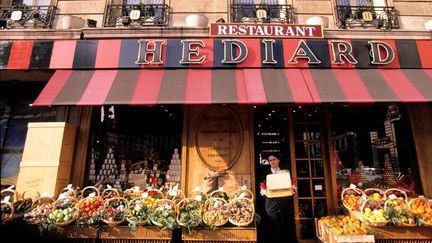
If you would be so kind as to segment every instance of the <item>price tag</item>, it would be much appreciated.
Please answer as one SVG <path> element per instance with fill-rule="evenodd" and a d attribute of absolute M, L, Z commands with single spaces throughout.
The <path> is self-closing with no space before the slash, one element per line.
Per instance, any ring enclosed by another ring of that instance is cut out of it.
<path fill-rule="evenodd" d="M 5 197 L 4 200 L 5 202 L 9 202 L 10 200 L 10 196 L 9 195 Z"/>
<path fill-rule="evenodd" d="M 178 184 L 177 184 L 172 188 L 177 191 L 178 189 Z"/>
<path fill-rule="evenodd" d="M 356 189 L 356 185 L 352 184 L 350 184 L 350 188 L 352 189 Z"/>
<path fill-rule="evenodd" d="M 108 184 L 107 185 L 107 189 L 112 189 L 112 186 Z"/>
<path fill-rule="evenodd" d="M 195 191 L 200 191 L 201 190 L 200 186 L 196 186 L 195 189 Z"/>
<path fill-rule="evenodd" d="M 135 186 L 133 189 L 134 192 L 138 192 L 140 189 L 140 187 L 139 186 Z"/>
<path fill-rule="evenodd" d="M 142 195 L 142 198 L 148 198 L 148 194 L 149 196 L 148 192 L 144 192 Z"/>
<path fill-rule="evenodd" d="M 397 199 L 397 196 L 393 194 L 391 194 L 390 196 L 389 194 L 389 199 Z"/>
<path fill-rule="evenodd" d="M 245 194 L 243 193 L 242 192 L 239 196 L 239 198 L 245 198 Z"/>
<path fill-rule="evenodd" d="M 61 193 L 58 198 L 61 199 L 65 198 L 66 197 L 65 193 Z"/>
<path fill-rule="evenodd" d="M 73 188 L 72 187 L 72 184 L 68 184 L 66 188 L 69 189 Z"/>
<path fill-rule="evenodd" d="M 195 200 L 200 201 L 202 201 L 202 195 L 196 195 L 195 198 Z"/>
<path fill-rule="evenodd" d="M 178 195 L 178 191 L 175 191 L 173 190 L 169 192 L 169 195 L 173 197 L 179 196 Z"/>
<path fill-rule="evenodd" d="M 218 191 L 219 190 L 220 191 L 224 191 L 224 187 L 219 187 Z"/>
<path fill-rule="evenodd" d="M 315 186 L 315 191 L 322 191 L 323 189 L 322 185 L 315 185 L 314 188 Z"/>
<path fill-rule="evenodd" d="M 245 186 L 244 184 L 243 187 L 242 185 L 240 189 L 242 190 L 246 190 L 247 188 L 246 184 Z"/>

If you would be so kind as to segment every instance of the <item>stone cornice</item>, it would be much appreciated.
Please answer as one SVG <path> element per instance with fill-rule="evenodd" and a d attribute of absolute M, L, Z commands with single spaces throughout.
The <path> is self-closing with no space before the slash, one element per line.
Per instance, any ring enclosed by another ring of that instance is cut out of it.
<path fill-rule="evenodd" d="M 69 30 L 57 29 L 10 29 L 0 30 L 0 40 L 43 40 L 72 39 L 118 39 L 129 38 L 133 39 L 144 38 L 200 38 L 209 37 L 209 28 L 200 28 L 172 27 L 168 28 L 164 27 L 148 27 L 144 28 L 89 28 Z M 432 31 L 408 30 L 385 30 L 363 29 L 352 29 L 348 30 L 340 29 L 325 29 L 324 34 L 325 38 L 346 39 L 423 39 L 432 40 Z"/>

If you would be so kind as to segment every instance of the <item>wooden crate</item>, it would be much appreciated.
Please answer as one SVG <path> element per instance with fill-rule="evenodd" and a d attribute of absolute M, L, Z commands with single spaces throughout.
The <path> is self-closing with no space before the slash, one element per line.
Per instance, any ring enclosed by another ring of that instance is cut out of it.
<path fill-rule="evenodd" d="M 397 227 L 387 226 L 385 227 L 381 227 L 373 229 L 376 240 L 376 242 L 390 242 L 432 242 L 432 227 L 423 227 L 419 226 L 413 227 Z"/>
<path fill-rule="evenodd" d="M 84 226 L 69 225 L 64 227 L 57 227 L 53 230 L 49 231 L 48 235 L 44 237 L 49 242 L 57 242 L 80 243 L 96 243 L 98 236 L 98 230 L 95 228 Z"/>
<path fill-rule="evenodd" d="M 136 231 L 131 231 L 128 226 L 119 226 L 111 227 L 107 226 L 100 229 L 99 236 L 102 243 L 167 243 L 172 241 L 173 234 L 171 230 L 163 230 L 162 231 L 160 227 L 152 226 L 138 227 Z"/>
<path fill-rule="evenodd" d="M 329 235 L 328 238 L 329 240 L 324 242 L 333 243 L 349 243 L 353 242 L 364 243 L 373 243 L 375 242 L 375 238 L 374 235 L 354 235 L 350 236 L 340 235 L 335 235 L 333 230 L 328 230 Z"/>
<path fill-rule="evenodd" d="M 51 195 L 55 196 L 69 183 L 75 140 L 76 127 L 72 125 L 62 122 L 49 122 L 45 123 L 29 123 L 24 150 L 17 182 L 17 190 L 18 194 L 22 194 L 26 189 L 33 189 L 43 193 L 45 192 Z"/>
<path fill-rule="evenodd" d="M 184 243 L 192 242 L 190 243 L 207 242 L 221 243 L 226 242 L 238 242 L 244 243 L 248 242 L 252 243 L 257 241 L 257 231 L 256 227 L 221 227 L 216 229 L 202 228 L 196 228 L 191 230 L 190 232 L 185 228 L 182 229 L 182 239 Z"/>

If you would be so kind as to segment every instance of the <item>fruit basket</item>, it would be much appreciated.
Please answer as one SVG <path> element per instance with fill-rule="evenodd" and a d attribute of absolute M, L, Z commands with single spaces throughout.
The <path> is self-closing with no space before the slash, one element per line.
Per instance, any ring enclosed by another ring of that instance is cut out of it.
<path fill-rule="evenodd" d="M 362 204 L 364 193 L 361 189 L 356 188 L 352 187 L 346 187 L 341 193 L 341 200 L 344 207 L 349 211 L 360 211 Z"/>
<path fill-rule="evenodd" d="M 427 199 L 423 197 L 419 197 L 410 200 L 408 206 L 410 211 L 418 220 L 419 225 L 432 227 L 432 211 Z"/>
<path fill-rule="evenodd" d="M 377 201 L 382 201 L 384 202 L 387 198 L 387 196 L 384 191 L 378 188 L 368 188 L 364 190 L 364 194 L 366 195 L 368 199 L 371 199 Z"/>
<path fill-rule="evenodd" d="M 177 228 L 176 215 L 176 207 L 175 203 L 171 200 L 167 199 L 158 199 L 152 204 L 153 212 L 151 218 L 151 222 L 155 225 L 161 227 L 165 229 L 172 229 Z"/>
<path fill-rule="evenodd" d="M 238 197 L 230 201 L 229 205 L 230 207 L 229 222 L 237 226 L 246 226 L 252 223 L 254 218 L 255 212 L 254 204 L 252 200 L 248 198 Z"/>
<path fill-rule="evenodd" d="M 388 220 L 393 224 L 397 226 L 413 227 L 417 225 L 414 215 L 410 211 L 408 205 L 408 198 L 406 193 L 402 190 L 395 188 L 391 188 L 387 190 L 386 189 L 385 193 L 387 197 L 384 207 L 385 215 Z"/>
<path fill-rule="evenodd" d="M 363 220 L 368 224 L 373 226 L 378 227 L 384 226 L 388 224 L 388 220 L 385 218 L 384 205 L 382 201 L 381 200 L 367 199 L 363 202 L 361 209 L 362 220 Z"/>
<path fill-rule="evenodd" d="M 114 197 L 105 201 L 103 208 L 103 213 L 102 218 L 101 218 L 103 222 L 111 226 L 115 226 L 121 224 L 125 219 L 125 213 L 128 203 L 128 202 L 125 198 L 121 197 Z"/>
<path fill-rule="evenodd" d="M 57 200 L 53 203 L 52 210 L 53 211 L 49 214 L 48 219 L 49 224 L 54 224 L 58 226 L 65 226 L 70 224 L 74 221 L 75 221 L 78 216 L 78 211 L 76 207 L 78 202 L 76 198 L 70 197 L 64 197 L 66 198 L 61 198 Z"/>
<path fill-rule="evenodd" d="M 203 222 L 209 226 L 223 226 L 229 221 L 230 209 L 228 202 L 225 199 L 217 197 L 209 197 L 211 198 L 207 199 L 204 205 L 203 214 Z"/>
<path fill-rule="evenodd" d="M 105 201 L 101 196 L 89 196 L 85 198 L 83 198 L 79 201 L 78 206 L 79 215 L 76 221 L 78 225 L 98 225 L 101 221 L 101 220 L 103 213 L 103 208 Z"/>
<path fill-rule="evenodd" d="M 151 221 L 152 210 L 152 206 L 153 202 L 148 198 L 134 197 L 136 198 L 131 199 L 128 204 L 128 212 L 126 218 L 126 219 L 129 223 L 129 225 L 133 229 L 134 229 L 139 225 L 150 225 Z"/>
<path fill-rule="evenodd" d="M 14 208 L 12 203 L 4 201 L 1 201 L 1 224 L 3 224 L 7 222 L 13 218 L 14 214 Z"/>
<path fill-rule="evenodd" d="M 182 226 L 189 228 L 196 227 L 202 223 L 202 202 L 194 198 L 185 198 L 180 201 L 176 206 L 176 220 L 179 225 Z"/>
<path fill-rule="evenodd" d="M 24 221 L 28 224 L 39 224 L 43 222 L 49 215 L 52 211 L 54 200 L 55 202 L 54 198 L 47 196 L 42 196 L 40 197 L 35 199 L 32 204 L 32 209 L 28 212 L 24 214 Z"/>

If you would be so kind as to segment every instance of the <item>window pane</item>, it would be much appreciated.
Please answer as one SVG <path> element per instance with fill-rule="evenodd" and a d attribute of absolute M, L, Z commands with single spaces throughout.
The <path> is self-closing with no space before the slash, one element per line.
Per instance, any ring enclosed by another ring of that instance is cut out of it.
<path fill-rule="evenodd" d="M 295 153 L 297 158 L 308 158 L 307 145 L 307 143 L 303 142 L 296 142 L 295 145 Z"/>
<path fill-rule="evenodd" d="M 310 181 L 308 180 L 299 180 L 297 181 L 298 185 L 298 196 L 301 197 L 309 197 L 311 196 Z"/>
<path fill-rule="evenodd" d="M 309 162 L 305 160 L 301 160 L 303 161 L 297 161 L 296 170 L 297 168 L 297 177 L 304 177 L 309 178 Z"/>
<path fill-rule="evenodd" d="M 301 239 L 314 239 L 315 237 L 315 231 L 314 224 L 313 220 L 300 220 L 300 233 Z"/>
<path fill-rule="evenodd" d="M 299 199 L 299 217 L 302 218 L 311 218 L 313 217 L 312 210 L 312 200 L 310 199 Z"/>
<path fill-rule="evenodd" d="M 306 127 L 305 125 L 301 124 L 295 124 L 294 127 L 294 139 L 297 140 L 307 140 Z"/>
<path fill-rule="evenodd" d="M 323 216 L 327 215 L 327 208 L 326 199 L 317 199 L 315 200 L 314 201 L 314 213 L 315 213 L 314 217 L 317 218 L 321 218 Z"/>
<path fill-rule="evenodd" d="M 312 177 L 324 177 L 324 165 L 323 160 L 312 160 L 311 163 L 312 169 L 311 174 L 312 172 Z"/>
<path fill-rule="evenodd" d="M 314 197 L 324 197 L 326 196 L 325 185 L 325 180 L 321 179 L 314 179 L 313 181 L 312 179 L 313 186 L 312 184 L 313 193 Z"/>

